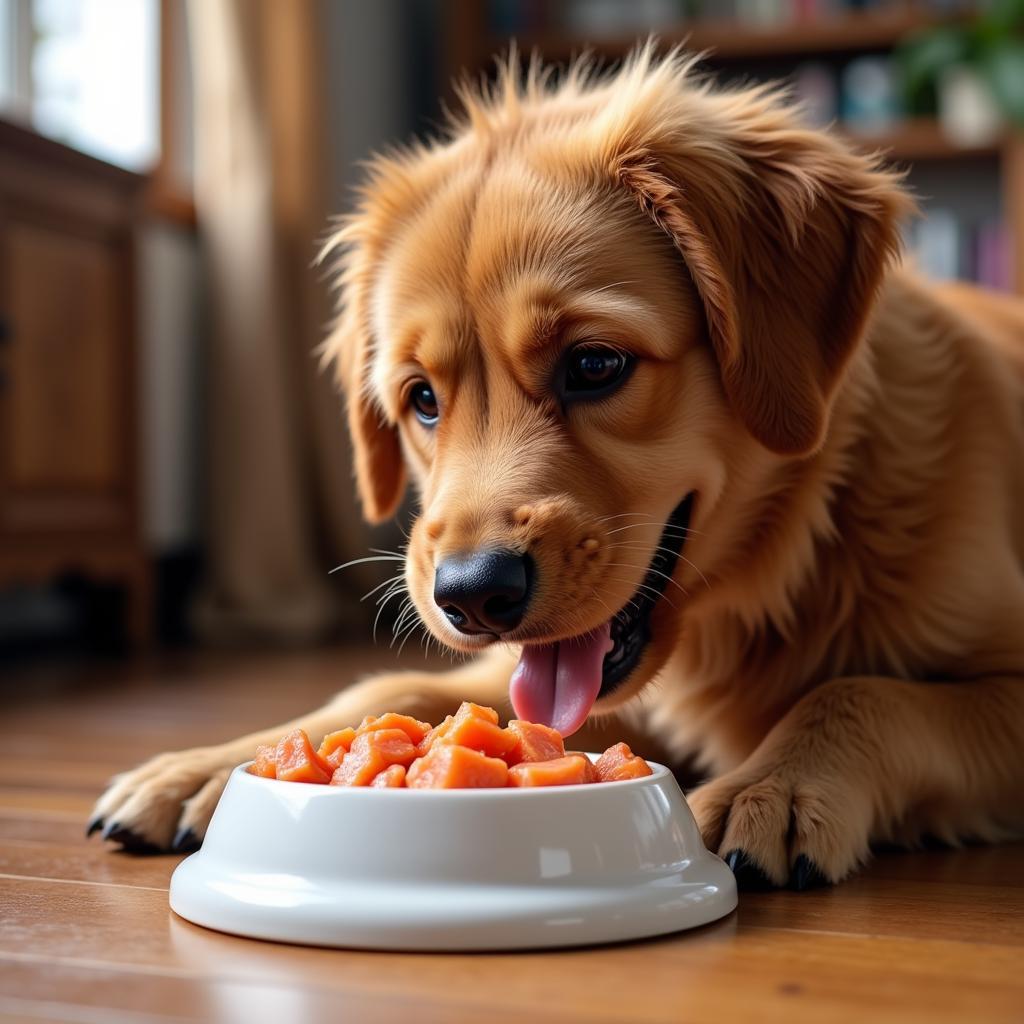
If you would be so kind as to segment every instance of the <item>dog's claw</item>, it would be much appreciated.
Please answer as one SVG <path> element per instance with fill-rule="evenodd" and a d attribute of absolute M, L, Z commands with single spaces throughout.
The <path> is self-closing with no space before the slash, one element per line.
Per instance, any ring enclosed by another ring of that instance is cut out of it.
<path fill-rule="evenodd" d="M 102 829 L 104 825 L 104 820 L 102 816 L 97 816 L 90 820 L 86 828 L 85 834 L 87 838 L 90 837 L 98 831 Z"/>
<path fill-rule="evenodd" d="M 805 891 L 809 889 L 818 888 L 828 885 L 829 881 L 813 861 L 808 858 L 806 854 L 801 854 L 796 860 L 791 871 L 789 881 L 789 887 L 796 891 Z"/>
<path fill-rule="evenodd" d="M 171 851 L 181 853 L 189 853 L 194 852 L 200 848 L 202 841 L 194 832 L 191 828 L 186 827 L 178 830 L 171 844 Z"/>
<path fill-rule="evenodd" d="M 120 844 L 125 851 L 136 854 L 153 854 L 162 852 L 159 847 L 145 839 L 141 836 L 129 829 L 121 826 L 119 822 L 114 821 L 110 823 L 103 829 L 102 838 Z"/>
<path fill-rule="evenodd" d="M 723 859 L 735 876 L 738 888 L 742 891 L 767 891 L 776 887 L 754 860 L 741 849 L 737 848 L 729 852 Z"/>

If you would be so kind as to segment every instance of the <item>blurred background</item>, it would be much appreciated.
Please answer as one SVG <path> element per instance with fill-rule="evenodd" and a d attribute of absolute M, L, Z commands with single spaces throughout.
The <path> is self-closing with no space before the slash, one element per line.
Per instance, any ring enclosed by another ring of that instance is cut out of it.
<path fill-rule="evenodd" d="M 394 573 L 392 561 L 368 561 L 332 575 L 333 566 L 402 544 L 400 528 L 367 529 L 356 508 L 340 401 L 313 355 L 333 312 L 329 283 L 311 263 L 332 215 L 349 207 L 359 162 L 375 149 L 435 129 L 457 72 L 488 76 L 509 39 L 562 63 L 588 46 L 612 63 L 648 33 L 707 52 L 705 68 L 723 80 L 785 79 L 812 117 L 906 167 L 926 215 L 907 229 L 907 243 L 923 272 L 1024 294 L 1024 224 L 1024 0 L 489 0 L 0 0 L 0 668 L 217 647 L 258 650 L 369 643 L 378 593 L 361 597 Z M 385 651 L 400 598 L 384 606 L 379 634 Z"/>

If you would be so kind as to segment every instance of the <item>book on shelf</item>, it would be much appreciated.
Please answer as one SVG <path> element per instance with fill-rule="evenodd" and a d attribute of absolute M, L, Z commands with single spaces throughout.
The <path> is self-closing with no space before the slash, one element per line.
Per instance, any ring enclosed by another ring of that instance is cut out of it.
<path fill-rule="evenodd" d="M 1005 224 L 998 221 L 986 221 L 976 227 L 972 237 L 974 261 L 974 280 L 987 287 L 1004 291 L 1012 291 L 1014 286 L 1013 275 L 1013 257 L 1010 234 Z"/>
<path fill-rule="evenodd" d="M 994 290 L 1011 291 L 1013 287 L 1011 240 L 1007 225 L 998 219 L 968 221 L 949 208 L 934 208 L 926 211 L 922 219 L 908 229 L 905 235 L 906 250 L 912 264 L 925 275 L 936 280 L 966 280 Z"/>

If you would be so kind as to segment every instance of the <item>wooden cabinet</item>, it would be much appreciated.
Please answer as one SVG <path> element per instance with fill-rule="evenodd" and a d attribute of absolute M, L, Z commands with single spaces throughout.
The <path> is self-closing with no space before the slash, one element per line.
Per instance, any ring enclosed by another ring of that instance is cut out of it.
<path fill-rule="evenodd" d="M 143 179 L 11 125 L 0 123 L 0 585 L 43 582 L 62 572 L 77 571 L 104 581 L 119 581 L 129 589 L 128 627 L 138 641 L 148 633 L 149 583 L 140 530 L 135 325 L 135 228 Z"/>

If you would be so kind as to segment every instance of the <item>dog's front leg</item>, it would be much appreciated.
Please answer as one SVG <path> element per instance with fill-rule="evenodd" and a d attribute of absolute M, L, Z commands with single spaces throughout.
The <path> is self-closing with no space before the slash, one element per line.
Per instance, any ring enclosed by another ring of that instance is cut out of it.
<path fill-rule="evenodd" d="M 445 673 L 399 672 L 372 677 L 341 692 L 323 708 L 284 724 L 219 745 L 161 754 L 138 767 L 114 778 L 95 806 L 88 832 L 102 830 L 103 836 L 137 852 L 192 849 L 199 845 L 232 768 L 252 757 L 258 744 L 272 743 L 292 728 L 303 728 L 316 743 L 324 733 L 358 723 L 365 715 L 398 710 L 435 723 L 466 699 L 503 709 L 507 703 L 508 682 L 515 661 L 507 652 L 496 649 L 476 660 Z"/>
<path fill-rule="evenodd" d="M 749 888 L 788 885 L 798 889 L 842 879 L 867 858 L 871 842 L 915 843 L 928 834 L 951 842 L 969 838 L 992 840 L 1020 834 L 1024 825 L 1024 678 L 988 678 L 956 683 L 924 683 L 861 677 L 833 680 L 808 693 L 771 731 L 741 766 L 696 789 L 688 798 L 708 847 L 726 858 Z"/>

